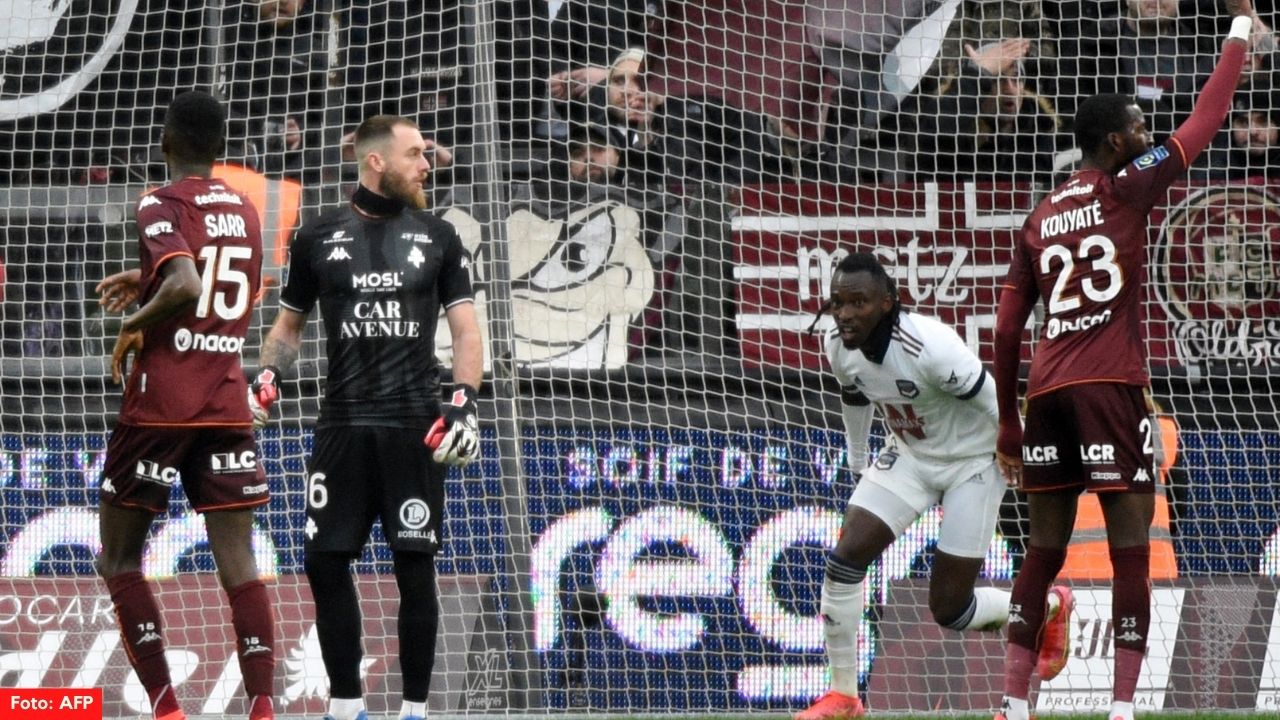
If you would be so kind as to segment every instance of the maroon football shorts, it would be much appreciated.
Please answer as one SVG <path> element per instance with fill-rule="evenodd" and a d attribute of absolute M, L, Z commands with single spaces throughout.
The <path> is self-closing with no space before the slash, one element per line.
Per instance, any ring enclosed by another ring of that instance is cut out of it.
<path fill-rule="evenodd" d="M 1158 431 L 1146 408 L 1142 387 L 1117 383 L 1083 383 L 1064 387 L 1033 397 L 1028 403 L 1022 450 L 1023 468 L 1023 489 L 1028 492 L 1046 492 L 1073 488 L 1096 492 L 1114 492 L 1153 493 L 1156 482 L 1153 450 Z"/>
<path fill-rule="evenodd" d="M 267 503 L 269 495 L 265 473 L 259 463 L 254 436 L 249 427 L 155 427 L 120 424 L 110 435 L 101 489 L 103 502 L 119 507 L 137 507 L 159 513 L 166 510 L 173 487 L 179 484 L 196 512 L 203 512 L 251 507 Z"/>

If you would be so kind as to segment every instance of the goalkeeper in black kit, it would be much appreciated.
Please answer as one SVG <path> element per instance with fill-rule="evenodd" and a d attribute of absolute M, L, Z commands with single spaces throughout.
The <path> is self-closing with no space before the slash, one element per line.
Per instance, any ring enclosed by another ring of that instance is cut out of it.
<path fill-rule="evenodd" d="M 398 624 L 403 697 L 399 718 L 424 719 L 434 657 L 439 612 L 433 556 L 440 546 L 447 466 L 463 466 L 478 457 L 479 441 L 475 398 L 482 376 L 482 345 L 469 277 L 470 259 L 453 227 L 427 211 L 423 185 L 431 168 L 423 136 L 411 121 L 397 116 L 375 116 L 360 124 L 353 137 L 360 168 L 359 185 L 347 206 L 325 213 L 299 230 L 290 250 L 289 273 L 280 298 L 282 308 L 264 342 L 259 372 L 248 394 L 256 425 L 263 425 L 278 394 L 277 381 L 295 363 L 308 314 L 318 302 L 325 330 L 328 371 L 312 455 L 307 466 L 306 574 L 314 597 L 318 635 L 331 690 L 327 720 L 366 720 L 361 686 L 361 612 L 349 563 L 360 554 L 376 517 L 380 517 L 392 554 L 401 603 Z M 437 320 L 442 306 L 452 337 L 454 386 L 448 403 L 443 405 L 434 342 Z"/>

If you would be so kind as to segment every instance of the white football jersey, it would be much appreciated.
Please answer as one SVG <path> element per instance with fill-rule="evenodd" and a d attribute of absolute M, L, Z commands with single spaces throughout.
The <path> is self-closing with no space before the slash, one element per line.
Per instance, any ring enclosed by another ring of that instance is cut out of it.
<path fill-rule="evenodd" d="M 875 362 L 859 350 L 845 349 L 836 330 L 832 330 L 826 337 L 826 354 L 840 386 L 847 431 L 864 433 L 868 423 L 850 420 L 875 405 L 884 424 L 896 439 L 898 448 L 932 461 L 956 461 L 995 454 L 998 415 L 994 383 L 978 358 L 952 328 L 933 318 L 902 310 L 893 329 L 882 362 Z M 865 445 L 867 438 L 849 438 L 850 446 Z M 859 471 L 859 460 L 851 456 L 851 467 Z"/>

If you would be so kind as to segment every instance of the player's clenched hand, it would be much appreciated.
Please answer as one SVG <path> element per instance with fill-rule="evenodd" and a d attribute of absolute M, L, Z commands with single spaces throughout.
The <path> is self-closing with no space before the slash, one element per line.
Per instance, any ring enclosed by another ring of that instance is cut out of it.
<path fill-rule="evenodd" d="M 100 295 L 99 304 L 110 312 L 122 312 L 136 301 L 140 294 L 141 274 L 139 269 L 132 269 L 113 274 L 105 278 L 96 286 L 95 290 Z"/>
<path fill-rule="evenodd" d="M 442 415 L 430 428 L 424 439 L 426 446 L 434 450 L 433 459 L 443 464 L 461 467 L 473 461 L 479 455 L 479 437 L 476 398 L 477 390 L 468 385 L 459 383 L 455 387 L 449 403 L 444 406 Z"/>
<path fill-rule="evenodd" d="M 277 383 L 280 374 L 278 368 L 271 366 L 267 366 L 260 369 L 248 389 L 248 403 L 252 418 L 253 429 L 261 429 L 270 420 L 270 409 L 279 396 L 279 392 Z"/>
<path fill-rule="evenodd" d="M 1021 457 L 1022 435 L 1022 429 L 1020 423 L 1016 421 L 1012 423 L 1001 422 L 998 429 L 996 454 L 998 469 L 1009 487 L 1020 487 L 1022 480 L 1022 461 Z"/>
<path fill-rule="evenodd" d="M 143 335 L 141 330 L 127 330 L 121 329 L 112 352 L 112 379 L 115 384 L 120 384 L 125 374 L 125 366 L 128 356 L 132 353 L 140 353 L 143 347 Z"/>

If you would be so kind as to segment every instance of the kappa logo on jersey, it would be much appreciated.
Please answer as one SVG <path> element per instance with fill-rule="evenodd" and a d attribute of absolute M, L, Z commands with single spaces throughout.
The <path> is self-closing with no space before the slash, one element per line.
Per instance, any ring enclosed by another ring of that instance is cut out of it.
<path fill-rule="evenodd" d="M 344 248 L 340 246 L 333 249 L 333 251 L 325 258 L 329 261 L 352 260 L 350 255 Z"/>
<path fill-rule="evenodd" d="M 138 209 L 141 209 L 152 206 L 157 206 L 162 205 L 161 201 L 153 195 L 147 195 L 139 202 Z"/>
<path fill-rule="evenodd" d="M 135 476 L 140 479 L 165 485 L 171 486 L 180 479 L 180 473 L 176 468 L 163 466 L 152 460 L 139 460 L 135 467 Z"/>
<path fill-rule="evenodd" d="M 148 237 L 156 237 L 160 235 L 172 234 L 175 230 L 169 221 L 158 221 L 147 226 L 144 230 L 144 234 Z"/>
<path fill-rule="evenodd" d="M 1162 146 L 1152 149 L 1136 158 L 1132 163 L 1140 170 L 1145 170 L 1155 166 L 1162 162 L 1169 157 L 1169 151 Z"/>
<path fill-rule="evenodd" d="M 257 468 L 255 450 L 246 450 L 239 453 L 234 452 L 216 453 L 210 455 L 210 467 L 213 472 L 218 473 L 240 472 Z"/>
<path fill-rule="evenodd" d="M 910 399 L 916 398 L 921 393 L 918 387 L 913 381 L 907 380 L 896 380 L 896 386 L 901 396 Z"/>
<path fill-rule="evenodd" d="M 407 260 L 417 268 L 420 268 L 425 261 L 425 257 L 418 247 L 413 246 L 409 254 Z"/>
<path fill-rule="evenodd" d="M 404 233 L 400 236 L 402 240 L 409 240 L 415 243 L 426 244 L 432 244 L 433 242 L 429 234 L 421 233 Z"/>

